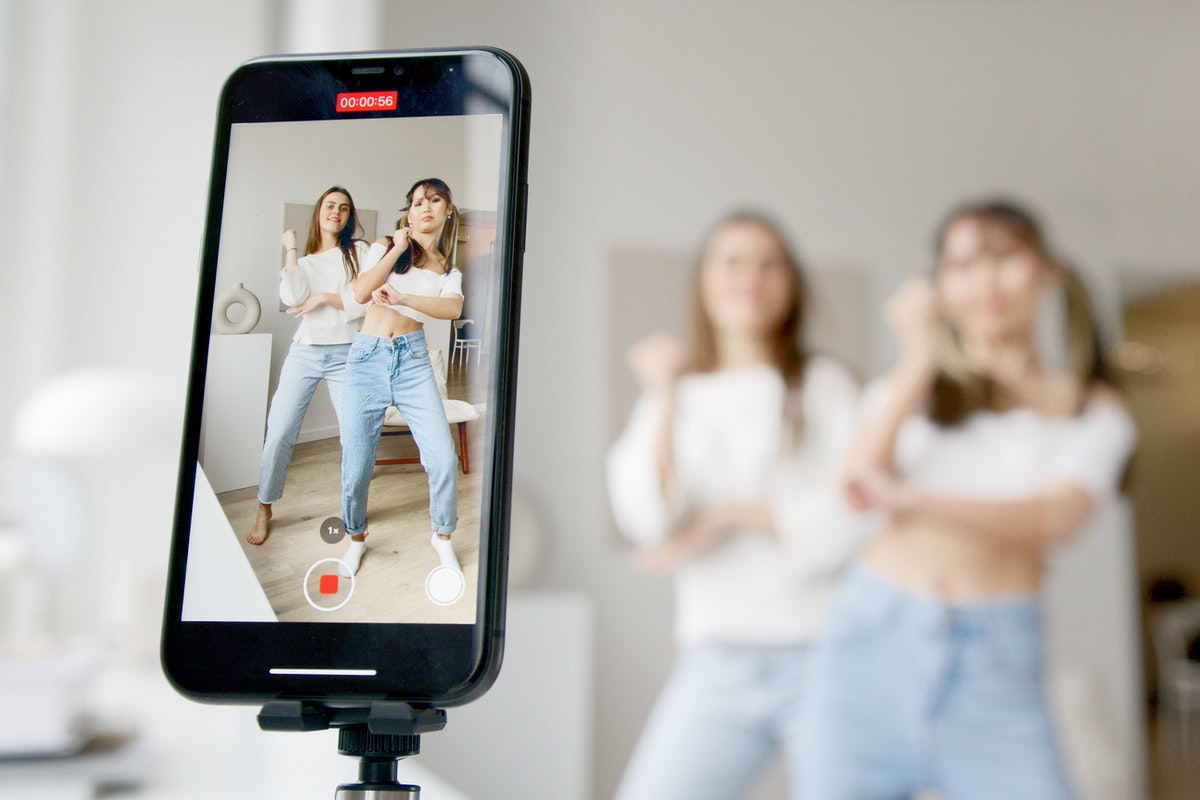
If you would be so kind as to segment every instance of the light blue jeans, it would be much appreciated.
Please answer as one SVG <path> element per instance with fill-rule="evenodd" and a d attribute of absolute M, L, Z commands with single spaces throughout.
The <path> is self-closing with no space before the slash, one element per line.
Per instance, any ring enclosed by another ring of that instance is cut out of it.
<path fill-rule="evenodd" d="M 647 723 L 615 797 L 621 800 L 733 800 L 744 796 L 772 758 L 779 752 L 784 753 L 792 785 L 791 797 L 800 798 L 796 789 L 800 762 L 803 696 L 806 689 L 810 647 L 806 644 L 760 645 L 709 644 L 690 647 L 682 651 Z"/>
<path fill-rule="evenodd" d="M 1022 597 L 949 605 L 932 597 L 912 594 L 861 566 L 848 570 L 830 619 L 830 630 L 814 652 L 805 728 L 803 797 L 813 800 L 906 800 L 919 790 L 935 790 L 949 800 L 1066 800 L 1073 797 L 1058 752 L 1044 689 L 1042 604 L 1034 597 Z"/>
<path fill-rule="evenodd" d="M 428 475 L 430 500 L 429 511 L 433 532 L 441 534 L 452 534 L 457 524 L 457 456 L 429 357 L 423 329 L 400 337 L 385 339 L 361 333 L 355 335 L 348 355 L 343 401 L 346 416 L 342 428 L 342 516 L 346 531 L 354 536 L 367 530 L 367 497 L 386 409 L 393 405 L 404 414 L 420 454 L 421 463 Z"/>
<path fill-rule="evenodd" d="M 270 504 L 278 501 L 282 495 L 287 469 L 309 403 L 319 381 L 324 378 L 340 429 L 343 380 L 350 344 L 312 345 L 293 342 L 282 365 L 276 390 L 271 400 L 268 413 L 266 434 L 260 464 L 258 499 L 260 503 Z"/>

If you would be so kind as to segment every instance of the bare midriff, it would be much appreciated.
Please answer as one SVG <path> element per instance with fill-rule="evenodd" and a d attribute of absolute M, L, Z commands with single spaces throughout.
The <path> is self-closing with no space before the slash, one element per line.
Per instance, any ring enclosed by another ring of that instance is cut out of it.
<path fill-rule="evenodd" d="M 863 565 L 914 592 L 937 597 L 949 603 L 969 602 L 1035 595 L 1040 591 L 1045 573 L 1044 551 L 1041 546 L 1021 542 L 999 543 L 969 536 L 962 531 L 938 526 L 926 520 L 908 521 L 896 521 L 865 548 L 861 558 Z"/>
<path fill-rule="evenodd" d="M 367 335 L 389 339 L 403 336 L 423 328 L 423 323 L 403 315 L 389 307 L 372 303 L 367 309 L 360 332 Z"/>

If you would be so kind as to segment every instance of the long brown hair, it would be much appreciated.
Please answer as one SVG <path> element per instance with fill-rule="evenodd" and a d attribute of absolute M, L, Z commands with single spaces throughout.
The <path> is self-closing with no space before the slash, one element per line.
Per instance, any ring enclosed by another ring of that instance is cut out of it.
<path fill-rule="evenodd" d="M 401 216 L 397 223 L 397 228 L 407 226 L 407 214 L 412 205 L 414 193 L 419 188 L 424 188 L 427 196 L 431 195 L 443 197 L 449 206 L 450 212 L 436 241 L 437 253 L 445 260 L 447 272 L 456 267 L 457 243 L 460 214 L 453 204 L 452 193 L 448 185 L 438 178 L 426 178 L 415 182 L 406 194 L 406 205 L 401 210 Z M 428 259 L 425 248 L 417 241 L 410 236 L 408 248 L 396 261 L 393 272 L 403 274 L 411 267 L 423 268 Z"/>
<path fill-rule="evenodd" d="M 801 262 L 779 225 L 770 217 L 757 211 L 739 210 L 726 216 L 710 229 L 696 261 L 693 290 L 692 347 L 689 368 L 695 372 L 713 372 L 717 366 L 716 334 L 703 304 L 701 288 L 701 271 L 711 243 L 717 233 L 733 225 L 748 224 L 758 226 L 774 239 L 788 267 L 792 282 L 789 305 L 779 325 L 770 338 L 771 362 L 781 375 L 788 389 L 784 412 L 793 441 L 798 441 L 802 425 L 800 391 L 808 355 L 802 343 L 808 288 Z"/>
<path fill-rule="evenodd" d="M 1014 202 L 1001 199 L 989 199 L 958 206 L 945 217 L 935 236 L 935 254 L 940 264 L 947 233 L 953 224 L 963 220 L 973 219 L 986 227 L 997 228 L 1033 251 L 1049 266 L 1061 272 L 1064 295 L 1069 370 L 1085 387 L 1100 382 L 1113 385 L 1113 373 L 1106 360 L 1089 292 L 1076 271 L 1054 255 L 1047 243 L 1041 226 L 1033 214 Z M 957 425 L 975 410 L 996 408 L 999 402 L 998 391 L 995 381 L 975 368 L 963 351 L 957 331 L 947 324 L 942 330 L 939 351 L 939 368 L 933 383 L 929 411 L 931 419 L 939 425 L 946 427 Z"/>
<path fill-rule="evenodd" d="M 348 190 L 340 186 L 334 186 L 324 191 L 313 207 L 305 249 L 306 256 L 320 251 L 322 242 L 319 221 L 320 209 L 325 199 L 332 193 L 340 193 L 345 195 L 349 201 L 350 211 L 348 219 L 337 235 L 337 245 L 342 254 L 348 282 L 358 276 L 358 252 L 355 244 L 360 237 L 361 226 L 355 204 Z"/>

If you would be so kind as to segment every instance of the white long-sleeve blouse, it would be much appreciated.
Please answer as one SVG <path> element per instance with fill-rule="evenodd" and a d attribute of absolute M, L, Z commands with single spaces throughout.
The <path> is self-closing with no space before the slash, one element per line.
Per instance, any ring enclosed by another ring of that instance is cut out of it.
<path fill-rule="evenodd" d="M 648 396 L 640 398 L 623 433 L 610 448 L 606 465 L 611 506 L 619 531 L 635 543 L 647 545 L 662 541 L 685 515 L 708 504 L 763 502 L 773 511 L 778 539 L 755 532 L 731 535 L 715 548 L 682 565 L 676 572 L 676 639 L 683 645 L 711 642 L 768 644 L 810 641 L 819 631 L 838 576 L 870 531 L 871 521 L 845 507 L 836 488 L 836 471 L 853 435 L 858 407 L 858 386 L 848 370 L 829 357 L 810 357 L 801 387 L 802 435 L 794 448 L 785 439 L 784 408 L 787 390 L 778 370 L 765 366 L 683 376 L 678 384 L 672 434 L 678 492 L 674 507 L 663 501 L 655 446 L 664 415 L 660 400 Z"/>
<path fill-rule="evenodd" d="M 343 344 L 351 342 L 359 328 L 367 306 L 356 302 L 351 282 L 347 277 L 342 251 L 335 247 L 318 253 L 306 255 L 298 259 L 296 267 L 281 273 L 279 295 L 282 302 L 289 306 L 299 305 L 312 294 L 326 292 L 338 294 L 342 298 L 343 309 L 326 304 L 303 316 L 293 338 L 295 342 L 314 345 Z M 355 242 L 361 271 L 367 248 L 366 242 Z"/>

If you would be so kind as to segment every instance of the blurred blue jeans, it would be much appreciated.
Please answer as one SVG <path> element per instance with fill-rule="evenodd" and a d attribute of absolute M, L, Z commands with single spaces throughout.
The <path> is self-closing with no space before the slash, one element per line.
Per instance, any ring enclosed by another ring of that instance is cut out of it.
<path fill-rule="evenodd" d="M 792 786 L 791 796 L 797 798 L 803 694 L 806 690 L 809 644 L 771 645 L 705 644 L 682 649 L 636 747 L 616 795 L 617 800 L 731 800 L 744 796 L 776 753 L 784 753 Z"/>
<path fill-rule="evenodd" d="M 343 381 L 350 344 L 312 345 L 293 342 L 282 365 L 276 390 L 271 400 L 268 413 L 266 434 L 260 464 L 258 495 L 259 503 L 270 504 L 278 501 L 282 495 L 287 470 L 308 405 L 319 381 L 324 378 L 340 428 Z"/>
<path fill-rule="evenodd" d="M 354 535 L 366 532 L 368 490 L 385 413 L 389 406 L 394 406 L 404 414 L 420 454 L 421 463 L 428 475 L 430 499 L 429 512 L 433 532 L 450 535 L 456 527 L 458 459 L 429 357 L 423 329 L 404 336 L 388 339 L 357 333 L 351 345 L 347 361 L 343 396 L 344 420 L 342 427 L 342 516 L 347 532 Z"/>
<path fill-rule="evenodd" d="M 1057 748 L 1044 688 L 1042 604 L 1034 597 L 1018 597 L 948 605 L 931 596 L 913 594 L 859 565 L 847 571 L 830 619 L 827 635 L 814 651 L 804 733 L 804 797 L 814 800 L 906 800 L 919 790 L 933 789 L 949 800 L 1068 800 L 1072 795 Z"/>

